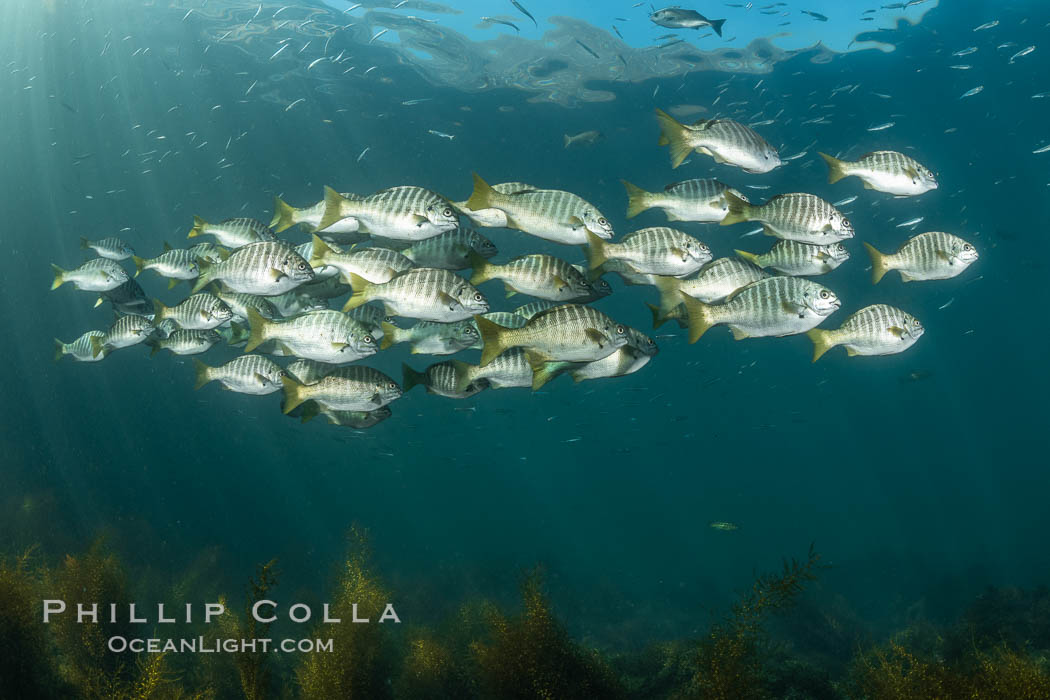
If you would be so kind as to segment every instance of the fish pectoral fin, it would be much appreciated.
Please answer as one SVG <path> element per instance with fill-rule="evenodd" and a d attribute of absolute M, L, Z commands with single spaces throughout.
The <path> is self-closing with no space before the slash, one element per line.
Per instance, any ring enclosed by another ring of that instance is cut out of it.
<path fill-rule="evenodd" d="M 903 328 L 896 326 L 892 326 L 887 329 L 890 333 L 898 338 L 903 338 L 906 332 Z"/>
<path fill-rule="evenodd" d="M 914 168 L 909 166 L 905 168 L 904 172 L 909 178 L 913 180 L 917 180 L 919 176 L 918 172 Z"/>
<path fill-rule="evenodd" d="M 567 282 L 563 278 L 558 275 L 554 275 L 551 279 L 552 284 L 560 291 L 568 286 Z"/>
<path fill-rule="evenodd" d="M 804 317 L 806 307 L 800 304 L 796 304 L 785 300 L 781 304 L 782 308 L 787 312 L 796 315 L 800 318 Z"/>
<path fill-rule="evenodd" d="M 332 341 L 331 345 L 332 349 L 338 352 L 344 349 L 350 345 L 345 342 Z"/>
<path fill-rule="evenodd" d="M 416 227 L 420 227 L 425 224 L 428 220 L 426 217 L 419 214 L 412 214 L 411 218 Z"/>
<path fill-rule="evenodd" d="M 512 286 L 508 283 L 504 282 L 505 294 L 506 298 L 509 298 L 518 294 L 518 291 Z"/>
<path fill-rule="evenodd" d="M 256 372 L 254 375 L 255 380 L 262 386 L 266 386 L 270 383 L 269 379 L 260 373 Z"/>
<path fill-rule="evenodd" d="M 378 406 L 382 405 L 382 399 L 379 393 L 377 392 L 372 395 L 371 400 L 372 403 Z"/>
<path fill-rule="evenodd" d="M 295 354 L 293 350 L 286 344 L 278 341 L 279 342 L 274 343 L 284 356 L 294 356 Z"/>
<path fill-rule="evenodd" d="M 847 357 L 848 355 L 849 357 L 855 356 L 859 353 L 851 347 L 850 346 L 846 346 Z"/>
<path fill-rule="evenodd" d="M 600 348 L 604 348 L 606 344 L 610 342 L 608 337 L 605 334 L 598 330 L 593 328 L 589 328 L 584 331 L 587 338 L 599 345 Z"/>
<path fill-rule="evenodd" d="M 179 280 L 172 278 L 170 278 L 168 282 L 168 288 L 169 290 L 173 288 L 178 284 Z"/>
<path fill-rule="evenodd" d="M 584 221 L 580 217 L 573 215 L 575 216 L 570 217 L 568 222 L 572 229 L 574 231 L 581 227 L 585 225 Z"/>
<path fill-rule="evenodd" d="M 954 264 L 952 257 L 949 253 L 943 250 L 937 250 L 936 253 L 937 257 L 949 263 L 950 264 Z"/>
<path fill-rule="evenodd" d="M 286 277 L 285 273 L 275 268 L 270 268 L 268 272 L 271 279 L 274 283 L 279 282 L 282 278 Z"/>
<path fill-rule="evenodd" d="M 450 310 L 454 310 L 458 306 L 459 302 L 452 296 L 445 292 L 441 292 L 439 295 L 439 300 L 442 304 L 447 306 Z"/>
<path fill-rule="evenodd" d="M 776 237 L 776 234 L 773 229 L 769 224 L 763 224 L 763 234 L 767 236 Z"/>

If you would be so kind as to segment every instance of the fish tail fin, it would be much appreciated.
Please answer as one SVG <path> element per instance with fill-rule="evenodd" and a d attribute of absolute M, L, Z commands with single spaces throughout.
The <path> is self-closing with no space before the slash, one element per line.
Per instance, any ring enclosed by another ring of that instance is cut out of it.
<path fill-rule="evenodd" d="M 156 325 L 165 318 L 169 309 L 161 300 L 154 299 L 153 303 L 154 307 L 154 325 Z"/>
<path fill-rule="evenodd" d="M 846 162 L 831 156 L 822 152 L 817 153 L 824 159 L 827 164 L 829 169 L 828 180 L 829 184 L 833 184 L 848 176 L 846 169 Z"/>
<path fill-rule="evenodd" d="M 505 338 L 505 328 L 479 315 L 474 317 L 483 345 L 480 365 L 485 366 L 507 349 Z"/>
<path fill-rule="evenodd" d="M 80 237 L 80 248 L 83 249 L 88 249 L 89 247 L 90 242 L 88 238 L 84 237 Z"/>
<path fill-rule="evenodd" d="M 728 209 L 727 214 L 719 224 L 724 226 L 744 222 L 751 220 L 752 211 L 753 207 L 747 202 L 739 196 L 730 190 L 726 190 L 724 194 Z"/>
<path fill-rule="evenodd" d="M 347 276 L 347 280 L 353 290 L 352 294 L 345 304 L 343 308 L 344 313 L 363 305 L 368 302 L 370 298 L 369 293 L 371 287 L 371 283 L 356 274 L 350 273 Z"/>
<path fill-rule="evenodd" d="M 643 211 L 651 208 L 650 201 L 651 193 L 625 180 L 621 180 L 626 190 L 628 201 L 627 211 L 626 215 L 628 219 L 633 218 Z"/>
<path fill-rule="evenodd" d="M 319 415 L 321 411 L 320 406 L 315 400 L 306 400 L 301 407 L 300 416 L 300 420 L 303 425 Z"/>
<path fill-rule="evenodd" d="M 766 267 L 760 262 L 760 256 L 749 252 L 735 249 L 734 251 L 738 256 L 760 268 Z"/>
<path fill-rule="evenodd" d="M 235 322 L 230 323 L 231 332 L 228 345 L 235 346 L 242 343 L 246 343 L 250 336 L 250 330 L 243 324 Z"/>
<path fill-rule="evenodd" d="M 666 316 L 672 310 L 681 302 L 681 280 L 673 277 L 660 276 L 656 278 L 656 286 L 660 294 L 660 300 L 659 311 L 662 316 Z"/>
<path fill-rule="evenodd" d="M 532 390 L 536 391 L 561 374 L 565 372 L 570 363 L 562 362 L 546 362 L 541 359 L 535 360 L 530 357 L 531 353 L 525 353 L 533 372 Z"/>
<path fill-rule="evenodd" d="M 405 363 L 402 363 L 403 386 L 403 390 L 406 394 L 412 388 L 418 385 L 426 385 L 425 375 L 415 370 Z"/>
<path fill-rule="evenodd" d="M 646 303 L 646 305 L 649 309 L 653 318 L 653 329 L 659 329 L 668 319 L 661 313 L 660 308 L 652 304 Z"/>
<path fill-rule="evenodd" d="M 284 401 L 282 407 L 283 413 L 287 415 L 307 399 L 303 392 L 304 386 L 290 377 L 285 376 L 281 378 L 284 391 Z"/>
<path fill-rule="evenodd" d="M 102 338 L 98 336 L 92 336 L 88 339 L 91 346 L 92 357 L 96 358 L 104 351 L 104 344 Z"/>
<path fill-rule="evenodd" d="M 198 359 L 194 359 L 195 379 L 194 390 L 198 390 L 211 381 L 210 372 L 212 368 Z"/>
<path fill-rule="evenodd" d="M 474 211 L 490 208 L 493 196 L 497 192 L 476 173 L 473 176 L 474 189 L 470 197 L 467 201 L 467 207 Z"/>
<path fill-rule="evenodd" d="M 385 321 L 381 322 L 381 327 L 384 335 L 380 342 L 380 349 L 384 350 L 389 348 L 398 342 L 397 333 L 400 329 L 397 327 Z"/>
<path fill-rule="evenodd" d="M 812 362 L 814 363 L 825 353 L 837 344 L 833 339 L 833 332 L 817 328 L 813 328 L 805 333 L 813 343 L 814 347 Z"/>
<path fill-rule="evenodd" d="M 718 19 L 716 20 L 709 20 L 710 25 L 713 31 L 720 37 L 722 37 L 722 28 L 726 20 L 724 19 Z"/>
<path fill-rule="evenodd" d="M 682 294 L 681 296 L 682 300 L 685 304 L 688 318 L 689 340 L 690 344 L 694 343 L 708 331 L 714 324 L 710 314 L 710 306 L 688 295 Z"/>
<path fill-rule="evenodd" d="M 346 217 L 344 213 L 344 205 L 350 201 L 330 187 L 326 186 L 324 189 L 325 196 L 324 200 L 325 204 L 321 220 L 318 224 L 316 230 L 323 231 L 339 221 Z"/>
<path fill-rule="evenodd" d="M 312 240 L 311 256 L 308 261 L 311 267 L 315 269 L 319 267 L 324 266 L 327 255 L 333 252 L 331 247 L 315 233 L 311 234 Z"/>
<path fill-rule="evenodd" d="M 136 255 L 132 255 L 132 260 L 136 269 L 134 277 L 136 277 L 141 274 L 144 269 L 146 263 L 145 259 L 141 257 Z"/>
<path fill-rule="evenodd" d="M 569 148 L 572 142 L 571 138 L 568 134 L 564 134 L 564 148 L 567 149 Z"/>
<path fill-rule="evenodd" d="M 470 284 L 476 286 L 492 279 L 495 271 L 495 266 L 476 252 L 472 250 L 468 254 L 468 262 L 472 270 L 472 274 L 470 280 Z"/>
<path fill-rule="evenodd" d="M 188 238 L 194 238 L 203 235 L 205 227 L 209 224 L 202 218 L 198 216 L 194 216 L 194 224 L 193 226 L 187 235 Z"/>
<path fill-rule="evenodd" d="M 884 255 L 873 246 L 866 242 L 863 244 L 871 259 L 872 263 L 872 283 L 877 284 L 887 272 L 891 269 L 888 260 L 888 256 Z"/>
<path fill-rule="evenodd" d="M 588 261 L 588 269 L 592 271 L 601 267 L 607 260 L 607 250 L 605 242 L 595 234 L 587 230 L 586 232 L 588 243 L 585 249 Z"/>
<path fill-rule="evenodd" d="M 266 331 L 270 323 L 255 309 L 250 307 L 247 310 L 248 321 L 250 330 L 249 335 L 244 351 L 250 353 L 267 340 Z"/>
<path fill-rule="evenodd" d="M 657 109 L 656 114 L 661 130 L 661 138 L 665 139 L 670 149 L 672 168 L 676 168 L 692 153 L 693 147 L 687 142 L 688 128 L 673 117 L 662 110 Z"/>
<path fill-rule="evenodd" d="M 214 271 L 211 264 L 202 258 L 197 261 L 199 274 L 194 283 L 191 291 L 191 295 L 197 293 L 212 282 Z"/>
<path fill-rule="evenodd" d="M 65 281 L 64 276 L 67 271 L 52 263 L 51 268 L 54 274 L 53 282 L 51 286 L 51 290 L 54 290 L 61 286 Z"/>
<path fill-rule="evenodd" d="M 53 358 L 55 362 L 60 361 L 65 354 L 65 345 L 62 341 L 55 337 L 54 342 L 54 354 Z"/>
<path fill-rule="evenodd" d="M 155 342 L 150 343 L 151 348 L 149 356 L 152 359 L 161 349 L 160 343 Z"/>
<path fill-rule="evenodd" d="M 275 233 L 279 233 L 293 226 L 297 223 L 296 218 L 296 209 L 290 206 L 278 196 L 274 196 L 274 215 L 269 226 Z"/>

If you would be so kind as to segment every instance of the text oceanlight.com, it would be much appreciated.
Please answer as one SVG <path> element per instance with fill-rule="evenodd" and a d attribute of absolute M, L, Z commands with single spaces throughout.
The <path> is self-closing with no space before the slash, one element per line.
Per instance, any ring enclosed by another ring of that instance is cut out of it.
<path fill-rule="evenodd" d="M 120 653 L 126 651 L 138 653 L 246 653 L 280 651 L 288 653 L 299 652 L 333 652 L 333 639 L 287 639 L 275 640 L 268 638 L 246 639 L 208 639 L 203 636 L 191 639 L 127 638 L 115 635 L 108 640 L 107 645 L 111 652 Z"/>

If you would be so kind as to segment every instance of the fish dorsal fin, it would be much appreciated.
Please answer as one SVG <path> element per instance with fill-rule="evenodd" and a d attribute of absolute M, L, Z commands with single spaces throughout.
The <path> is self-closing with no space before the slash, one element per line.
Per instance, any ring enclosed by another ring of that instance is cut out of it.
<path fill-rule="evenodd" d="M 698 119 L 689 126 L 696 131 L 702 131 L 707 129 L 716 124 L 718 120 Z"/>
<path fill-rule="evenodd" d="M 664 191 L 671 191 L 676 188 L 683 184 L 684 181 L 678 181 L 665 186 Z"/>

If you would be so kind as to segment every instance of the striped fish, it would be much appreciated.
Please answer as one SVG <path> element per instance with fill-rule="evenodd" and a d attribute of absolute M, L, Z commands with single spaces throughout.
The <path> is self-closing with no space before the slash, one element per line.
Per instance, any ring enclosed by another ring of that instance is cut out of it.
<path fill-rule="evenodd" d="M 102 339 L 105 335 L 104 331 L 92 330 L 83 334 L 71 343 L 65 343 L 58 339 L 54 339 L 54 361 L 58 362 L 66 355 L 71 356 L 75 361 L 84 362 L 91 362 L 100 361 L 106 357 L 110 351 L 104 347 L 98 354 L 94 354 L 94 341 Z"/>
<path fill-rule="evenodd" d="M 153 334 L 155 328 L 151 320 L 145 316 L 133 315 L 126 315 L 117 319 L 104 336 L 92 336 L 89 341 L 92 346 L 92 353 L 95 357 L 104 352 L 129 347 L 144 342 Z"/>
<path fill-rule="evenodd" d="M 528 351 L 530 364 L 561 360 L 575 362 L 587 362 L 604 358 L 627 343 L 627 328 L 594 308 L 572 304 L 565 304 L 537 314 L 523 328 L 513 329 L 504 328 L 480 316 L 475 318 L 483 341 L 481 366 L 485 366 L 507 349 L 514 347 L 524 347 Z"/>
<path fill-rule="evenodd" d="M 312 250 L 309 264 L 314 267 L 324 266 L 336 269 L 344 281 L 348 281 L 351 274 L 356 275 L 372 283 L 385 283 L 402 273 L 414 268 L 416 264 L 400 252 L 383 248 L 364 248 L 348 252 L 338 252 L 314 234 L 312 242 Z"/>
<path fill-rule="evenodd" d="M 603 239 L 613 238 L 612 226 L 596 207 L 574 194 L 559 190 L 530 190 L 508 194 L 501 193 L 492 188 L 478 175 L 474 173 L 474 191 L 467 203 L 469 209 L 480 210 L 495 208 L 502 210 L 506 215 L 506 227 L 520 230 L 543 239 L 559 243 L 581 245 L 586 243 L 586 231 L 590 232 Z"/>
<path fill-rule="evenodd" d="M 198 390 L 211 381 L 219 381 L 226 389 L 239 393 L 254 395 L 265 395 L 274 393 L 282 388 L 281 380 L 285 375 L 285 371 L 271 360 L 260 355 L 242 355 L 219 367 L 211 367 L 198 360 L 194 361 L 196 376 L 194 389 Z"/>
<path fill-rule="evenodd" d="M 782 161 L 774 148 L 752 129 L 741 123 L 728 119 L 700 120 L 691 125 L 684 125 L 662 110 L 657 109 L 656 113 L 661 129 L 660 145 L 669 145 L 672 167 L 677 168 L 693 151 L 713 157 L 716 162 L 736 166 L 750 173 L 766 173 L 781 165 Z"/>
<path fill-rule="evenodd" d="M 346 312 L 348 316 L 364 324 L 370 331 L 372 336 L 378 341 L 385 335 L 382 326 L 384 322 L 393 326 L 397 327 L 396 319 L 392 316 L 387 315 L 383 309 L 377 306 L 364 305 Z"/>
<path fill-rule="evenodd" d="M 767 253 L 759 255 L 736 249 L 737 255 L 762 268 L 771 268 L 782 274 L 797 276 L 809 276 L 822 275 L 835 269 L 849 258 L 849 253 L 841 242 L 824 245 L 813 245 L 790 240 L 778 240 Z"/>
<path fill-rule="evenodd" d="M 136 268 L 136 277 L 145 270 L 152 270 L 161 276 L 169 279 L 168 289 L 174 288 L 180 280 L 192 280 L 198 278 L 200 273 L 198 258 L 195 254 L 185 249 L 173 249 L 165 243 L 165 252 L 154 258 L 148 260 L 133 254 L 132 259 Z"/>
<path fill-rule="evenodd" d="M 388 314 L 431 321 L 450 322 L 462 320 L 489 310 L 489 306 L 484 296 L 467 281 L 450 271 L 431 268 L 414 268 L 383 284 L 374 284 L 354 274 L 349 275 L 354 292 L 344 307 L 345 312 L 371 301 L 382 301 Z"/>
<path fill-rule="evenodd" d="M 221 336 L 215 330 L 183 329 L 176 329 L 165 338 L 155 340 L 151 339 L 146 341 L 151 347 L 151 357 L 161 350 L 166 349 L 177 355 L 184 356 L 204 353 L 222 340 Z"/>
<path fill-rule="evenodd" d="M 532 388 L 536 391 L 552 379 L 566 372 L 577 382 L 595 379 L 625 376 L 636 372 L 648 364 L 658 351 L 658 347 L 653 339 L 633 328 L 628 328 L 628 343 L 603 359 L 583 364 L 563 362 L 547 363 L 534 373 Z"/>
<path fill-rule="evenodd" d="M 304 286 L 286 293 L 268 298 L 276 309 L 280 317 L 291 318 L 312 311 L 325 310 L 329 308 L 327 301 L 301 291 Z"/>
<path fill-rule="evenodd" d="M 389 407 L 385 406 L 369 411 L 348 411 L 334 410 L 318 405 L 318 414 L 327 418 L 330 424 L 353 429 L 362 430 L 373 427 L 391 416 L 392 412 Z"/>
<path fill-rule="evenodd" d="M 931 171 L 907 155 L 894 151 L 876 151 L 864 155 L 852 162 L 838 159 L 823 153 L 819 153 L 829 166 L 829 183 L 833 184 L 846 177 L 857 176 L 863 181 L 865 188 L 895 195 L 900 197 L 919 195 L 937 188 L 938 184 L 935 177 Z"/>
<path fill-rule="evenodd" d="M 153 305 L 137 281 L 130 279 L 119 286 L 111 290 L 101 292 L 99 298 L 95 304 L 96 308 L 105 301 L 111 302 L 115 313 L 122 314 L 153 315 Z"/>
<path fill-rule="evenodd" d="M 813 363 L 829 350 L 838 345 L 845 346 L 848 356 L 863 355 L 867 356 L 895 354 L 908 350 L 923 334 L 925 329 L 918 319 L 899 309 L 885 304 L 876 304 L 864 308 L 849 316 L 837 330 L 810 329 L 807 334 L 814 344 Z"/>
<path fill-rule="evenodd" d="M 802 193 L 778 194 L 763 205 L 752 205 L 730 193 L 726 193 L 729 211 L 720 225 L 728 225 L 748 221 L 760 221 L 767 235 L 817 245 L 827 244 L 854 237 L 854 229 L 849 220 L 830 203 L 814 195 Z"/>
<path fill-rule="evenodd" d="M 760 280 L 736 292 L 722 304 L 710 305 L 688 296 L 682 296 L 688 315 L 690 343 L 695 342 L 714 325 L 725 324 L 729 326 L 736 340 L 751 337 L 777 337 L 807 332 L 842 305 L 837 296 L 831 291 L 814 282 L 802 278 L 777 276 Z"/>
<path fill-rule="evenodd" d="M 663 192 L 648 192 L 626 181 L 621 180 L 626 189 L 628 197 L 627 218 L 632 218 L 642 212 L 651 208 L 663 209 L 669 221 L 685 221 L 713 223 L 722 221 L 728 211 L 725 194 L 728 190 L 743 200 L 748 201 L 742 193 L 714 179 L 692 179 L 667 185 Z"/>
<path fill-rule="evenodd" d="M 300 223 L 308 231 L 312 233 L 337 234 L 348 234 L 357 233 L 360 229 L 360 223 L 356 218 L 350 217 L 336 221 L 322 230 L 317 229 L 325 211 L 325 199 L 309 207 L 301 208 L 292 207 L 275 195 L 274 216 L 270 224 L 270 228 L 279 233 Z M 361 196 L 351 193 L 339 193 L 340 197 L 350 200 L 359 199 Z"/>
<path fill-rule="evenodd" d="M 480 343 L 480 335 L 472 318 L 451 323 L 441 323 L 425 321 L 418 322 L 410 328 L 402 329 L 386 322 L 382 324 L 383 334 L 380 349 L 386 349 L 397 343 L 406 342 L 411 345 L 411 354 L 449 355 L 474 346 Z"/>
<path fill-rule="evenodd" d="M 630 233 L 618 243 L 606 242 L 590 233 L 587 251 L 589 268 L 593 271 L 601 267 L 607 260 L 614 259 L 626 262 L 631 271 L 643 274 L 651 274 L 681 277 L 694 273 L 713 258 L 708 246 L 695 238 L 678 230 L 667 227 L 650 227 Z"/>
<path fill-rule="evenodd" d="M 251 332 L 244 352 L 250 352 L 267 342 L 274 341 L 281 354 L 333 364 L 349 363 L 375 354 L 378 348 L 374 338 L 363 324 L 338 311 L 330 310 L 312 311 L 286 321 L 267 321 L 253 309 L 248 309 L 248 320 Z"/>
<path fill-rule="evenodd" d="M 459 225 L 458 213 L 444 197 L 424 188 L 413 186 L 400 186 L 387 189 L 368 196 L 351 199 L 343 197 L 329 187 L 325 187 L 325 210 L 318 228 L 323 230 L 337 222 L 352 216 L 359 221 L 361 231 L 388 238 L 418 241 L 426 239 L 454 229 Z"/>
<path fill-rule="evenodd" d="M 254 219 L 246 218 L 238 218 L 228 219 L 216 224 L 210 224 L 199 216 L 195 216 L 193 226 L 186 237 L 192 238 L 204 235 L 212 235 L 219 245 L 232 249 L 236 249 L 249 244 L 262 241 L 273 241 L 277 240 L 273 232 L 264 224 Z"/>
<path fill-rule="evenodd" d="M 506 213 L 500 209 L 490 208 L 479 210 L 471 210 L 466 201 L 452 203 L 458 210 L 469 218 L 474 225 L 481 227 L 492 227 L 503 228 L 507 227 Z M 501 194 L 513 194 L 513 193 L 539 189 L 529 184 L 517 182 L 493 184 L 492 189 Z"/>
<path fill-rule="evenodd" d="M 93 241 L 81 236 L 80 241 L 80 248 L 93 250 L 100 257 L 116 261 L 126 260 L 135 254 L 135 250 L 128 244 L 119 238 L 115 237 L 110 237 Z"/>
<path fill-rule="evenodd" d="M 947 279 L 958 276 L 980 257 L 975 247 L 961 238 L 945 232 L 925 232 L 908 239 L 894 254 L 883 254 L 865 241 L 864 245 L 872 259 L 872 282 L 876 285 L 889 270 L 900 270 L 902 281 Z"/>
<path fill-rule="evenodd" d="M 54 274 L 54 279 L 50 290 L 54 290 L 66 283 L 72 283 L 77 290 L 85 291 L 104 292 L 116 289 L 130 279 L 128 273 L 115 261 L 104 258 L 96 258 L 86 262 L 72 270 L 65 270 L 52 263 L 51 267 Z"/>
<path fill-rule="evenodd" d="M 461 363 L 447 361 L 430 365 L 424 372 L 418 372 L 406 364 L 402 364 L 403 378 L 403 386 L 405 393 L 417 385 L 425 386 L 427 392 L 448 398 L 459 399 L 467 398 L 487 388 L 487 384 L 483 381 L 475 381 L 464 384 L 460 381 Z"/>
<path fill-rule="evenodd" d="M 287 376 L 282 378 L 285 394 L 283 412 L 287 414 L 307 400 L 316 401 L 321 407 L 338 411 L 371 411 L 386 405 L 402 396 L 402 389 L 392 378 L 377 370 L 363 366 L 349 366 L 334 370 L 312 385 L 304 385 Z"/>
<path fill-rule="evenodd" d="M 236 250 L 224 261 L 215 265 L 199 262 L 201 273 L 194 287 L 194 293 L 213 281 L 220 281 L 232 291 L 267 296 L 276 296 L 287 292 L 313 279 L 314 273 L 308 262 L 291 247 L 280 241 L 266 241 L 246 245 Z"/>
<path fill-rule="evenodd" d="M 653 282 L 661 294 L 661 314 L 665 316 L 683 301 L 680 295 L 684 294 L 706 303 L 714 303 L 724 299 L 743 287 L 770 276 L 759 267 L 747 261 L 729 257 L 717 259 L 708 264 L 694 277 L 687 279 L 681 279 L 666 277 L 655 277 Z"/>
<path fill-rule="evenodd" d="M 487 238 L 472 229 L 461 227 L 418 243 L 402 251 L 403 255 L 418 266 L 454 270 L 460 270 L 470 267 L 469 256 L 471 252 L 485 259 L 491 259 L 498 252 L 496 246 Z"/>
<path fill-rule="evenodd" d="M 594 294 L 594 290 L 581 272 L 565 261 L 555 257 L 543 254 L 523 255 L 499 266 L 490 262 L 473 253 L 471 261 L 473 269 L 471 284 L 476 285 L 495 279 L 503 280 L 507 297 L 520 293 L 551 301 L 571 301 L 589 297 Z"/>
<path fill-rule="evenodd" d="M 217 327 L 232 319 L 233 313 L 229 306 L 212 293 L 196 293 L 174 307 L 168 307 L 158 300 L 154 300 L 154 317 L 153 321 L 155 325 L 166 319 L 172 320 L 181 328 L 187 330 L 209 330 Z"/>
<path fill-rule="evenodd" d="M 489 312 L 481 315 L 485 318 L 507 328 L 519 328 L 525 325 L 529 319 L 524 316 L 514 312 L 509 312 L 501 311 L 499 312 Z M 481 349 L 480 340 L 479 335 L 479 343 L 475 349 Z"/>

